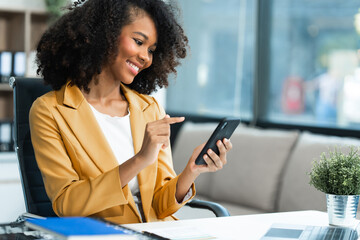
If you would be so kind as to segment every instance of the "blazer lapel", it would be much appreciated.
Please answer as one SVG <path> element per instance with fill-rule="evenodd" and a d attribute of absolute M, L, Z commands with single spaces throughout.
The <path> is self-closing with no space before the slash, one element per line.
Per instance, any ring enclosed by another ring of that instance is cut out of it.
<path fill-rule="evenodd" d="M 57 105 L 59 111 L 71 129 L 81 145 L 98 168 L 103 172 L 109 171 L 118 165 L 117 161 L 96 119 L 93 114 L 91 109 L 80 90 L 77 86 L 71 86 L 67 84 L 63 91 L 59 91 L 58 94 L 63 94 L 63 96 L 58 96 L 63 98 L 62 104 Z"/>
<path fill-rule="evenodd" d="M 141 96 L 126 87 L 122 84 L 121 89 L 129 103 L 131 130 L 133 139 L 135 155 L 141 150 L 145 129 L 147 122 L 153 121 L 154 103 L 149 103 L 145 101 L 141 100 Z M 157 168 L 157 162 L 153 163 L 155 164 L 150 165 L 141 171 L 137 176 L 142 200 L 143 209 L 146 219 L 150 212 L 155 185 L 156 180 Z"/>

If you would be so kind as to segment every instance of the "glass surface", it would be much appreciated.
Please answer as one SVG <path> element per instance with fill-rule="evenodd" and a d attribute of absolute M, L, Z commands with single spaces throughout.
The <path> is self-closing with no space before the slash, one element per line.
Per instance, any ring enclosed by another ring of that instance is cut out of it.
<path fill-rule="evenodd" d="M 190 51 L 187 57 L 178 68 L 176 80 L 171 81 L 170 86 L 167 91 L 167 111 L 202 115 L 225 116 L 239 116 L 243 119 L 251 118 L 252 104 L 252 94 L 254 63 L 254 0 L 195 0 L 180 0 L 176 2 L 181 10 L 184 30 L 189 39 Z"/>
<path fill-rule="evenodd" d="M 292 229 L 276 228 L 272 228 L 266 233 L 265 237 L 269 237 L 284 238 L 289 238 L 298 239 L 301 235 L 303 231 L 303 230 Z"/>
<path fill-rule="evenodd" d="M 269 97 L 265 107 L 266 111 L 265 120 L 272 122 L 289 123 L 317 126 L 325 126 L 347 128 L 360 128 L 360 70 L 359 66 L 360 46 L 360 17 L 359 12 L 360 2 L 356 0 L 349 0 L 345 1 L 339 0 L 271 0 L 269 28 L 269 46 L 268 59 L 269 72 L 267 93 Z"/>

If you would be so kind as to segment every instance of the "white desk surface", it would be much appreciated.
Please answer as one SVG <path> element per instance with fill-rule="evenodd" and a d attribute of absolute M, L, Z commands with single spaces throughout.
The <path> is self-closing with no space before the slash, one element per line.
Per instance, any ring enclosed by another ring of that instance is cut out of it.
<path fill-rule="evenodd" d="M 11 162 L 16 163 L 17 161 L 17 156 L 15 152 L 0 152 L 0 163 L 6 163 Z"/>
<path fill-rule="evenodd" d="M 295 212 L 290 212 L 272 213 L 248 215 L 235 216 L 216 218 L 207 218 L 173 221 L 133 224 L 126 224 L 125 226 L 135 230 L 159 233 L 176 232 L 189 232 L 190 237 L 192 233 L 194 233 L 194 237 L 198 235 L 200 236 L 209 235 L 215 238 L 188 238 L 184 236 L 178 239 L 220 239 L 233 240 L 246 239 L 244 240 L 260 239 L 267 231 L 273 223 L 281 223 L 303 225 L 328 226 L 328 216 L 326 212 L 314 211 L 297 211 Z"/>

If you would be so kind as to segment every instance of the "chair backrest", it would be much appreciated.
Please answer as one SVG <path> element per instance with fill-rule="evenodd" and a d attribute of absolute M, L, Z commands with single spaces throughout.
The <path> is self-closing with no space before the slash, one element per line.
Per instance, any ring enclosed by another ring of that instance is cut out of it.
<path fill-rule="evenodd" d="M 46 193 L 41 174 L 36 161 L 30 135 L 29 120 L 29 111 L 34 100 L 45 93 L 50 91 L 51 87 L 44 84 L 43 80 L 40 78 L 22 78 L 18 77 L 16 78 L 12 77 L 10 80 L 10 84 L 13 88 L 14 102 L 14 139 L 15 147 L 19 164 L 20 172 L 27 212 L 42 216 L 57 216 L 54 212 L 50 201 Z"/>

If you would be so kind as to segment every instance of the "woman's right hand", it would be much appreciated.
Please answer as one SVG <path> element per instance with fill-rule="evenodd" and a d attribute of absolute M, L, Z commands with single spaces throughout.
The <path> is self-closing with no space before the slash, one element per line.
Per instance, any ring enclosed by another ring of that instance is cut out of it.
<path fill-rule="evenodd" d="M 184 121 L 185 117 L 171 117 L 167 115 L 162 119 L 151 122 L 146 125 L 144 136 L 142 147 L 137 156 L 141 158 L 142 162 L 148 166 L 155 162 L 158 157 L 159 152 L 161 148 L 166 149 L 170 144 L 170 125 L 176 123 Z"/>

